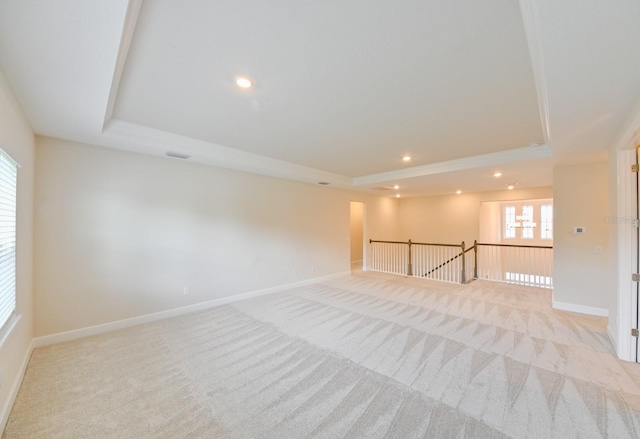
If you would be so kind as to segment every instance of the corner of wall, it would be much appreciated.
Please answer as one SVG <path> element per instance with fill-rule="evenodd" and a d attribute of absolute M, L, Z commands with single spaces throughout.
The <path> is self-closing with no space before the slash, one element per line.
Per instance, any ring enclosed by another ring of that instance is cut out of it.
<path fill-rule="evenodd" d="M 4 382 L 0 390 L 0 431 L 3 430 L 24 375 L 32 351 L 33 329 L 33 229 L 35 137 L 3 73 L 0 70 L 0 147 L 19 163 L 17 194 L 16 289 L 16 316 L 5 330 L 5 337 L 0 343 L 0 370 L 3 374 Z"/>

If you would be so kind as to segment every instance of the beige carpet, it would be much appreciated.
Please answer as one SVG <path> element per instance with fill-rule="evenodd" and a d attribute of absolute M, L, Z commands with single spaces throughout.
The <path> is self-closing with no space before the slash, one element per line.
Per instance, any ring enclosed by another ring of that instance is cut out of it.
<path fill-rule="evenodd" d="M 549 291 L 477 281 L 465 286 L 371 274 L 359 274 L 330 282 L 309 286 L 177 318 L 35 350 L 3 438 L 332 438 L 351 437 L 374 438 L 488 438 L 511 437 L 552 438 L 640 438 L 640 366 L 617 360 L 605 333 L 605 320 L 551 310 Z"/>

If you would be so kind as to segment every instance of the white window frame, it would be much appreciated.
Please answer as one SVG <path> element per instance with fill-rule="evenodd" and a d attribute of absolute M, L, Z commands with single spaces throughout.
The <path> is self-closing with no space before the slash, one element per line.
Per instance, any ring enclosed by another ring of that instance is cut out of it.
<path fill-rule="evenodd" d="M 515 222 L 516 214 L 516 206 L 512 205 L 504 206 L 503 216 L 504 220 L 504 234 L 503 232 L 504 239 L 516 239 L 516 230 L 514 226 Z"/>
<path fill-rule="evenodd" d="M 530 227 L 524 227 L 524 224 L 528 222 L 533 222 L 534 216 L 534 209 L 533 205 L 523 205 L 521 209 L 521 215 L 523 219 L 521 223 L 523 224 L 521 235 L 521 239 L 534 239 L 534 228 Z"/>
<path fill-rule="evenodd" d="M 0 148 L 0 333 L 4 333 L 16 310 L 16 226 L 17 180 L 18 164 L 4 151 Z"/>
<path fill-rule="evenodd" d="M 553 204 L 542 204 L 540 207 L 540 239 L 553 240 Z"/>

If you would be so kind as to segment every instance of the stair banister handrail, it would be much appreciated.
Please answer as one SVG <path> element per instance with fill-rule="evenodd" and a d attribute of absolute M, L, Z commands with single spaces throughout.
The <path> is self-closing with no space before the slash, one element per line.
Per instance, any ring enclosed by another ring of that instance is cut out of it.
<path fill-rule="evenodd" d="M 394 273 L 410 276 L 428 276 L 437 271 L 449 273 L 457 273 L 458 277 L 456 281 L 463 283 L 471 279 L 478 279 L 481 269 L 485 271 L 484 265 L 481 260 L 484 256 L 480 255 L 481 251 L 480 247 L 493 248 L 504 248 L 530 250 L 534 251 L 541 250 L 545 252 L 554 250 L 552 245 L 534 245 L 512 244 L 484 243 L 474 240 L 473 245 L 467 248 L 464 241 L 459 244 L 430 243 L 407 241 L 387 241 L 369 239 L 370 243 L 407 245 L 406 252 L 400 250 L 402 263 L 396 266 L 401 269 Z M 418 254 L 412 246 L 459 248 L 461 252 L 449 256 L 435 267 L 423 271 L 423 267 L 414 267 L 414 262 L 421 264 L 421 259 L 416 259 Z M 552 273 L 553 266 L 540 265 L 536 267 L 546 267 L 541 274 L 534 271 L 521 273 L 515 272 L 517 276 L 523 277 L 523 285 L 541 286 L 547 288 L 552 288 L 552 276 L 545 273 Z M 466 260 L 466 252 L 474 251 L 473 259 Z M 468 276 L 467 270 L 470 270 L 470 264 L 473 264 L 472 276 Z M 453 263 L 462 256 L 459 267 Z M 515 273 L 506 273 L 512 277 Z M 543 256 L 543 261 L 550 258 Z M 547 265 L 549 262 L 540 262 Z M 502 267 L 497 269 L 504 270 Z"/>
<path fill-rule="evenodd" d="M 532 248 L 549 249 L 553 249 L 553 246 L 528 245 L 512 244 L 508 244 L 486 243 L 478 243 L 475 245 L 480 246 L 490 246 L 503 247 L 524 248 Z"/>
<path fill-rule="evenodd" d="M 412 266 L 411 245 L 413 244 L 410 238 L 407 242 L 399 241 L 374 240 L 370 239 L 369 238 L 369 243 L 371 243 L 398 244 L 408 245 L 408 263 L 406 269 L 407 273 L 407 276 L 411 276 L 413 275 Z"/>

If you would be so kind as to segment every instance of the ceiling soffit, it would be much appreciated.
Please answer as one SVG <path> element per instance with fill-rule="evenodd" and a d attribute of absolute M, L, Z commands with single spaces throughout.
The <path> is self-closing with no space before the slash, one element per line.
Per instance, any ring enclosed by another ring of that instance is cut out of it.
<path fill-rule="evenodd" d="M 533 142 L 543 142 L 535 85 L 523 22 L 517 2 L 492 0 L 492 5 L 472 3 L 464 12 L 447 2 L 416 2 L 368 7 L 365 14 L 358 5 L 335 2 L 301 6 L 295 1 L 267 3 L 248 0 L 231 6 L 202 0 L 190 2 L 189 7 L 171 2 L 145 2 L 140 10 L 129 5 L 108 114 L 135 139 L 135 127 L 139 126 L 140 143 L 148 142 L 149 130 L 155 139 L 164 131 L 174 140 L 181 138 L 185 149 L 198 149 L 195 155 L 204 161 L 225 162 L 232 150 L 262 157 L 329 174 L 342 181 L 393 171 L 414 173 L 424 166 L 477 156 L 517 150 Z M 256 81 L 254 89 L 244 93 L 232 84 L 237 74 L 250 74 Z M 410 167 L 399 160 L 406 152 L 413 156 Z M 223 157 L 212 158 L 223 151 Z"/>

